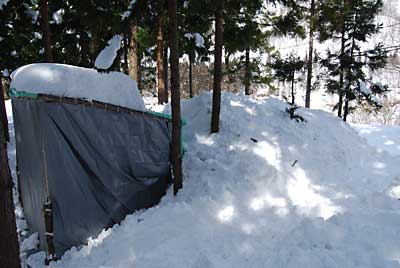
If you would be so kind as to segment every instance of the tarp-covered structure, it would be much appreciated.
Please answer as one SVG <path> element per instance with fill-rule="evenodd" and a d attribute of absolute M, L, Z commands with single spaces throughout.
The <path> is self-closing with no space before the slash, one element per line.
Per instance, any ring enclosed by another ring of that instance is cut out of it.
<path fill-rule="evenodd" d="M 58 257 L 70 247 L 86 243 L 88 238 L 97 236 L 101 230 L 121 221 L 128 213 L 157 204 L 165 193 L 171 179 L 170 157 L 171 139 L 171 120 L 164 116 L 152 114 L 102 102 L 55 96 L 47 94 L 28 93 L 12 89 L 12 96 L 14 123 L 16 137 L 17 159 L 19 183 L 25 216 L 32 232 L 39 232 L 40 248 L 47 250 L 46 235 L 48 229 L 45 225 L 44 206 L 50 199 L 52 206 L 52 228 L 55 251 Z"/>

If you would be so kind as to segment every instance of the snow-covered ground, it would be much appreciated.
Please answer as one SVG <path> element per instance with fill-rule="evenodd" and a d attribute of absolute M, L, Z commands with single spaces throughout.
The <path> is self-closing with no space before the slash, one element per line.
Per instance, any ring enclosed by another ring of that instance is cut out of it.
<path fill-rule="evenodd" d="M 396 186 L 400 185 L 400 157 L 369 145 L 351 126 L 328 113 L 316 110 L 298 109 L 307 122 L 297 122 L 289 118 L 285 112 L 286 104 L 274 98 L 255 100 L 248 96 L 222 93 L 221 130 L 219 134 L 209 135 L 209 127 L 211 114 L 211 93 L 203 93 L 193 99 L 182 101 L 182 111 L 187 123 L 184 131 L 185 155 L 183 160 L 184 174 L 184 187 L 175 198 L 170 190 L 158 206 L 129 215 L 121 224 L 103 232 L 80 249 L 70 249 L 61 260 L 49 266 L 58 268 L 93 267 L 191 267 L 322 267 L 400 267 L 400 202 L 396 198 Z M 32 266 L 41 267 L 41 255 L 34 255 L 29 259 Z M 381 145 L 372 131 L 370 136 L 365 136 L 372 145 Z M 168 112 L 170 107 L 151 105 L 151 110 Z M 11 157 L 15 156 L 14 147 L 10 145 Z M 394 138 L 382 138 L 383 143 L 390 139 L 399 144 Z M 362 136 L 364 128 L 358 128 Z"/>
<path fill-rule="evenodd" d="M 382 151 L 388 151 L 391 155 L 396 156 L 400 156 L 400 126 L 381 126 L 359 125 L 352 125 L 359 133 L 362 137 L 366 138 L 369 144 L 376 147 Z"/>

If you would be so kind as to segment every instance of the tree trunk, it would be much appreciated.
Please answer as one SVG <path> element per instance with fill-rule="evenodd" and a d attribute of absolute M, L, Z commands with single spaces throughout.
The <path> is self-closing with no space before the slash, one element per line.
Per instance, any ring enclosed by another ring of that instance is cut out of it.
<path fill-rule="evenodd" d="M 192 70 L 193 66 L 193 57 L 191 53 L 189 53 L 189 94 L 191 99 L 193 96 L 193 74 Z"/>
<path fill-rule="evenodd" d="M 295 97 L 294 88 L 295 76 L 295 72 L 292 73 L 291 89 L 291 95 L 292 99 L 291 104 L 294 105 L 295 103 Z"/>
<path fill-rule="evenodd" d="M 45 52 L 45 58 L 46 62 L 53 62 L 53 56 L 51 44 L 51 34 L 49 25 L 48 12 L 47 0 L 40 0 L 39 6 L 40 14 L 40 23 L 41 29 L 43 33 L 43 37 Z"/>
<path fill-rule="evenodd" d="M 176 0 L 168 0 L 169 29 L 170 60 L 171 76 L 171 98 L 172 120 L 172 164 L 174 179 L 174 194 L 176 195 L 182 187 L 182 177 L 181 132 L 181 122 L 180 99 L 180 84 L 179 63 L 178 40 L 177 13 L 177 4 Z"/>
<path fill-rule="evenodd" d="M 4 122 L 1 122 L 0 127 L 0 267 L 11 268 L 19 268 L 20 266 L 19 248 L 18 239 L 16 228 L 16 224 L 12 189 L 13 185 L 12 178 L 10 173 L 7 152 L 7 143 L 6 138 L 8 131 Z M 7 116 L 3 114 L 5 111 L 2 85 L 0 85 L 0 105 L 2 106 L 0 109 L 0 116 L 1 120 L 7 120 Z"/>
<path fill-rule="evenodd" d="M 250 80 L 251 76 L 250 67 L 250 51 L 249 47 L 247 47 L 245 53 L 245 77 L 244 81 L 245 87 L 245 95 L 250 95 Z"/>
<path fill-rule="evenodd" d="M 347 81 L 346 89 L 345 94 L 345 103 L 343 120 L 346 121 L 347 121 L 347 117 L 349 113 L 349 107 L 350 95 L 351 81 Z M 352 43 L 350 53 L 350 64 L 354 63 L 353 62 L 355 45 L 355 37 L 354 33 L 356 29 L 356 19 L 354 14 L 353 28 Z M 349 72 L 350 74 L 350 71 Z"/>
<path fill-rule="evenodd" d="M 165 42 L 164 49 L 163 57 L 164 71 L 164 78 L 165 86 L 164 84 L 165 90 L 166 103 L 168 103 L 168 68 L 168 46 L 167 42 Z M 165 41 L 167 41 L 166 39 Z"/>
<path fill-rule="evenodd" d="M 164 49 L 163 44 L 164 46 L 164 40 L 163 27 L 164 23 L 163 18 L 163 11 L 162 7 L 159 7 L 159 13 L 157 19 L 157 74 L 157 81 L 158 99 L 158 103 L 160 104 L 167 103 L 168 101 L 166 94 L 165 88 L 164 71 L 164 61 L 163 63 L 164 58 L 163 55 Z"/>
<path fill-rule="evenodd" d="M 222 70 L 222 57 L 223 35 L 223 0 L 217 0 L 217 9 L 215 13 L 215 39 L 214 62 L 214 70 L 213 93 L 212 111 L 211 126 L 211 133 L 217 133 L 219 130 L 220 114 L 221 92 Z"/>
<path fill-rule="evenodd" d="M 315 4 L 314 0 L 311 0 L 310 14 L 309 33 L 309 48 L 308 55 L 307 72 L 306 91 L 305 102 L 305 106 L 306 108 L 310 108 L 311 88 L 312 77 L 313 65 L 313 44 L 315 21 L 314 23 Z"/>
<path fill-rule="evenodd" d="M 8 121 L 6 112 L 5 105 L 1 105 L 0 108 L 1 109 L 0 114 L 0 119 L 3 125 L 4 130 L 5 129 L 8 130 Z M 3 85 L 3 81 L 0 75 L 0 94 L 1 92 L 0 101 L 2 103 L 4 103 L 4 98 Z M 3 134 L 5 134 L 6 142 L 9 142 L 9 135 L 8 131 L 7 131 Z"/>
<path fill-rule="evenodd" d="M 225 48 L 225 68 L 228 70 L 230 66 L 230 56 L 228 52 L 227 52 Z"/>
<path fill-rule="evenodd" d="M 345 43 L 345 22 L 343 16 L 344 8 L 344 2 L 343 0 L 343 5 L 341 9 L 342 24 L 341 39 L 341 44 L 340 63 L 340 68 L 339 87 L 339 93 L 338 112 L 338 117 L 342 117 L 343 97 L 344 76 L 343 59 L 344 55 Z"/>
<path fill-rule="evenodd" d="M 124 67 L 124 73 L 129 75 L 129 71 L 128 58 L 128 48 L 129 40 L 128 36 L 124 36 L 123 41 L 124 46 L 123 49 Z"/>
<path fill-rule="evenodd" d="M 138 26 L 133 24 L 129 26 L 130 28 L 129 38 L 128 45 L 128 72 L 130 77 L 135 80 L 139 85 L 138 76 L 138 53 L 137 48 L 138 50 L 137 38 Z"/>
<path fill-rule="evenodd" d="M 141 56 L 139 55 L 138 54 L 137 70 L 137 80 L 136 80 L 139 91 L 142 92 L 142 77 L 141 60 Z"/>
<path fill-rule="evenodd" d="M 79 45 L 81 49 L 80 52 L 80 61 L 79 65 L 83 67 L 89 67 L 90 64 L 89 49 L 85 39 L 84 36 L 86 34 L 83 29 L 81 29 L 79 35 Z"/>

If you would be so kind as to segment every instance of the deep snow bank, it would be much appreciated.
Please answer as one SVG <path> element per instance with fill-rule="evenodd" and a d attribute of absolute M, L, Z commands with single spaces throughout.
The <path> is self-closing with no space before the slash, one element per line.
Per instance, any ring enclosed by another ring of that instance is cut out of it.
<path fill-rule="evenodd" d="M 285 112 L 286 104 L 275 99 L 254 100 L 246 96 L 224 93 L 222 98 L 221 121 L 221 130 L 219 134 L 209 135 L 211 111 L 211 94 L 205 93 L 182 103 L 183 114 L 187 121 L 184 133 L 186 152 L 183 163 L 184 169 L 184 186 L 175 199 L 170 191 L 159 206 L 128 216 L 125 221 L 104 232 L 80 250 L 73 249 L 66 253 L 63 258 L 50 267 L 216 267 L 337 267 L 400 267 L 400 206 L 398 201 L 388 196 L 387 188 L 400 174 L 398 162 L 387 154 L 378 152 L 367 144 L 348 124 L 325 112 L 300 109 L 299 113 L 306 117 L 307 123 L 299 123 L 289 119 Z M 154 106 L 152 110 L 167 111 L 168 107 Z"/>
<path fill-rule="evenodd" d="M 10 87 L 20 91 L 24 91 L 34 93 L 50 94 L 60 96 L 82 98 L 90 100 L 95 100 L 122 106 L 142 111 L 144 110 L 144 103 L 141 97 L 135 81 L 125 74 L 117 72 L 101 73 L 93 69 L 85 68 L 62 64 L 38 63 L 40 64 L 32 64 L 21 67 L 14 71 L 11 75 L 12 81 Z"/>

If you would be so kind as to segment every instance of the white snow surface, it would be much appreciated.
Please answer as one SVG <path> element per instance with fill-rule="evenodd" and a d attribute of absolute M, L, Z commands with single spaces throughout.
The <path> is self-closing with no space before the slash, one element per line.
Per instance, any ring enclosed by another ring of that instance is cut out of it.
<path fill-rule="evenodd" d="M 114 61 L 117 56 L 117 53 L 121 46 L 121 42 L 123 38 L 122 35 L 114 35 L 108 42 L 107 46 L 100 52 L 95 61 L 95 67 L 99 69 L 108 70 L 106 69 L 110 68 Z"/>
<path fill-rule="evenodd" d="M 90 239 L 87 245 L 79 249 L 74 248 L 65 253 L 62 259 L 49 266 L 58 268 L 121 267 L 188 267 L 192 268 L 215 267 L 286 267 L 290 268 L 353 267 L 400 267 L 400 203 L 388 191 L 400 178 L 399 158 L 370 146 L 351 126 L 326 112 L 299 108 L 298 112 L 308 121 L 300 123 L 290 119 L 285 112 L 286 104 L 274 98 L 255 100 L 247 96 L 223 93 L 221 107 L 221 131 L 217 134 L 209 135 L 211 111 L 211 93 L 204 93 L 192 99 L 182 101 L 182 112 L 187 122 L 184 131 L 185 154 L 183 160 L 184 176 L 183 189 L 174 198 L 171 188 L 158 206 L 129 215 L 122 223 L 102 232 L 97 238 Z M 30 256 L 28 261 L 33 268 L 42 267 L 43 253 Z M 169 112 L 169 106 L 152 105 L 152 111 Z"/>
<path fill-rule="evenodd" d="M 373 146 L 382 151 L 388 152 L 394 156 L 400 156 L 400 126 L 377 126 L 358 124 L 351 125 L 359 132 L 359 135 L 367 139 L 368 143 Z"/>
<path fill-rule="evenodd" d="M 136 82 L 128 76 L 122 73 L 116 72 L 101 73 L 96 70 L 68 65 L 60 64 L 39 63 L 37 64 L 32 64 L 21 67 L 14 71 L 11 75 L 12 80 L 10 87 L 20 91 L 35 93 L 50 94 L 60 96 L 82 98 L 89 100 L 95 100 L 138 110 L 143 111 L 145 110 L 143 99 L 140 95 Z"/>

